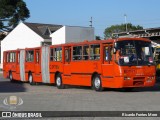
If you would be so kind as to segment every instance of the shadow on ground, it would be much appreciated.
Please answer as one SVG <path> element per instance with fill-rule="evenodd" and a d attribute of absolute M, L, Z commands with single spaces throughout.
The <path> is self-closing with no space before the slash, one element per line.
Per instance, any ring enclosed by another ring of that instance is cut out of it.
<path fill-rule="evenodd" d="M 6 79 L 7 80 L 0 80 L 0 93 L 5 93 L 9 92 L 7 93 L 18 92 L 26 92 L 25 83 L 18 81 L 14 82 L 10 82 L 10 81 Z M 121 89 L 105 88 L 103 92 L 108 92 L 106 91 L 111 92 L 160 92 L 160 78 L 157 78 L 156 84 L 152 87 L 139 88 L 135 88 L 131 90 Z M 73 86 L 69 86 L 67 84 L 65 88 L 68 89 L 78 89 L 91 90 L 91 87 Z M 40 84 L 36 84 L 40 86 L 42 85 L 46 85 L 47 88 L 47 85 L 50 86 L 54 86 L 52 85 L 54 84 L 46 84 L 38 83 Z M 55 88 L 57 86 L 55 85 L 54 85 Z"/>
<path fill-rule="evenodd" d="M 108 92 L 106 91 L 113 92 L 160 92 L 160 82 L 158 82 L 152 87 L 142 87 L 144 88 L 140 87 L 139 87 L 131 89 L 127 89 L 119 88 L 121 89 L 110 88 L 106 88 L 101 92 Z M 81 86 L 68 86 L 68 85 L 64 88 L 69 89 L 81 89 L 90 90 L 93 88 L 84 86 L 83 87 Z"/>
<path fill-rule="evenodd" d="M 7 80 L 8 81 L 0 81 L 0 93 L 5 93 L 9 92 L 7 93 L 18 92 L 25 92 L 26 90 L 25 86 L 24 88 L 24 83 L 20 82 L 11 82 Z"/>

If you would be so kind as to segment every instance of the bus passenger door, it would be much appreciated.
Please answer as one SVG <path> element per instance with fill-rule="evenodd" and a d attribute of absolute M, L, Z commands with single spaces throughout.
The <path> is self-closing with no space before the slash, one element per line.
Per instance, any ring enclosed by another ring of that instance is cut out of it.
<path fill-rule="evenodd" d="M 41 64 L 40 60 L 41 62 L 40 55 L 40 51 L 41 50 L 37 49 L 35 51 L 35 58 L 36 56 L 35 63 L 35 74 L 36 76 L 40 76 L 41 72 L 41 67 L 40 62 Z"/>
<path fill-rule="evenodd" d="M 20 76 L 20 66 L 19 62 L 20 58 L 20 51 L 17 51 L 16 54 L 16 74 L 19 75 L 19 79 L 21 79 Z"/>
<path fill-rule="evenodd" d="M 70 65 L 71 57 L 71 47 L 65 47 L 65 52 L 64 50 L 65 54 L 64 61 L 65 61 L 64 66 L 64 76 L 70 76 L 71 74 L 71 69 Z"/>
<path fill-rule="evenodd" d="M 112 45 L 108 44 L 105 44 L 103 47 L 103 53 L 104 51 L 103 56 L 102 71 L 102 77 L 106 79 L 108 82 L 112 82 L 112 81 L 114 77 L 114 67 L 112 57 L 113 59 L 113 50 Z"/>

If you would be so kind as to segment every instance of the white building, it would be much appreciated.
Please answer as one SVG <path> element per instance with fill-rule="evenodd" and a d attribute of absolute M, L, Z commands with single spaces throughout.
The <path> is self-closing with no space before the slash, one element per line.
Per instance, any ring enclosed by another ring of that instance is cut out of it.
<path fill-rule="evenodd" d="M 94 28 L 88 27 L 71 26 L 63 26 L 63 27 L 59 29 L 50 35 L 51 39 L 52 37 L 52 42 L 53 46 L 55 44 L 59 44 L 73 42 L 81 42 L 85 40 L 91 41 L 89 40 L 94 40 Z"/>
<path fill-rule="evenodd" d="M 37 47 L 41 46 L 45 44 L 50 44 L 48 45 L 55 44 L 59 44 L 69 42 L 75 42 L 87 40 L 93 40 L 94 38 L 94 29 L 90 27 L 79 27 L 58 25 L 50 24 L 29 23 L 24 22 L 26 23 L 21 23 L 4 38 L 2 42 L 1 40 L 1 67 L 2 69 L 3 55 L 3 51 L 10 50 L 21 49 L 26 48 Z"/>

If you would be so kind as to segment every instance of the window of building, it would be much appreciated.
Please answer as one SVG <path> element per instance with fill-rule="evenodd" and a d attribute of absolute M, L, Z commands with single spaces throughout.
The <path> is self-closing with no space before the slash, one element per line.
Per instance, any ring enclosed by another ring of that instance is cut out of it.
<path fill-rule="evenodd" d="M 62 48 L 51 48 L 50 53 L 50 61 L 62 61 Z"/>
<path fill-rule="evenodd" d="M 82 60 L 82 46 L 76 46 L 74 47 L 73 48 L 73 60 Z"/>
<path fill-rule="evenodd" d="M 32 50 L 28 50 L 30 51 L 26 51 L 26 61 L 29 62 L 33 62 L 34 60 L 34 51 Z"/>
<path fill-rule="evenodd" d="M 90 59 L 93 60 L 99 60 L 100 58 L 100 45 L 98 44 L 94 44 L 96 45 L 91 45 L 90 54 Z"/>

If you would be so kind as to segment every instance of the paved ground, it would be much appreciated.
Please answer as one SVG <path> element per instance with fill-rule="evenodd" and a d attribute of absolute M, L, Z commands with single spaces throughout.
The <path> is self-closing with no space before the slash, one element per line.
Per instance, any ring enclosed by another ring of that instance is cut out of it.
<path fill-rule="evenodd" d="M 160 83 L 157 83 L 154 87 L 150 88 L 138 88 L 131 92 L 124 92 L 123 90 L 119 89 L 107 89 L 106 88 L 104 92 L 96 92 L 88 87 L 69 87 L 66 89 L 58 90 L 55 86 L 49 85 L 41 85 L 31 86 L 27 83 L 10 83 L 8 79 L 4 79 L 1 74 L 0 77 L 0 111 L 8 111 L 12 110 L 17 111 L 160 111 Z M 19 97 L 23 100 L 23 104 L 18 106 L 15 108 L 4 105 L 4 99 L 9 97 L 10 96 L 14 96 L 12 95 Z M 89 119 L 100 119 L 98 118 L 86 118 Z M 77 119 L 86 119 L 84 118 L 76 118 Z M 123 120 L 127 118 L 122 118 L 122 120 Z M 110 119 L 114 119 L 112 118 L 107 118 Z M 131 118 L 134 119 L 138 119 L 136 118 Z M 70 119 L 74 119 L 74 118 L 70 118 Z"/>

